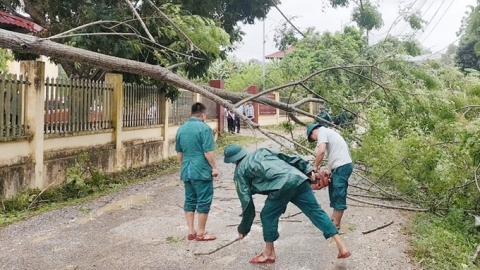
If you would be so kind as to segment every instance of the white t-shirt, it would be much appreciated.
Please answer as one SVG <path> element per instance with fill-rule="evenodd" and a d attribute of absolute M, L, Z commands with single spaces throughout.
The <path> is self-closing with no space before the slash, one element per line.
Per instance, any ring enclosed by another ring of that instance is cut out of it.
<path fill-rule="evenodd" d="M 241 115 L 245 114 L 244 113 L 244 107 L 242 106 L 238 107 L 237 106 L 236 111 Z"/>
<path fill-rule="evenodd" d="M 328 154 L 328 165 L 332 170 L 339 167 L 352 162 L 352 160 L 348 146 L 346 142 L 340 134 L 333 130 L 325 127 L 318 128 L 317 144 L 326 143 L 327 152 Z"/>

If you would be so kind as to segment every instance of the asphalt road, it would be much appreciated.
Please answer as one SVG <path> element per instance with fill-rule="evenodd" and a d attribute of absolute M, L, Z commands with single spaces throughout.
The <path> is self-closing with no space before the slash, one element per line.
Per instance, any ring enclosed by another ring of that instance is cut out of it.
<path fill-rule="evenodd" d="M 221 174 L 215 182 L 215 196 L 206 230 L 218 236 L 217 241 L 205 242 L 188 241 L 183 211 L 183 188 L 178 173 L 147 181 L 92 201 L 42 214 L 0 229 L 0 269 L 211 269 L 412 269 L 420 269 L 411 263 L 408 254 L 408 237 L 402 228 L 408 225 L 409 214 L 403 211 L 371 207 L 350 201 L 343 220 L 342 237 L 352 252 L 352 257 L 342 260 L 336 259 L 337 251 L 333 241 L 324 239 L 321 233 L 294 205 L 290 205 L 279 223 L 280 239 L 276 241 L 277 261 L 270 265 L 250 265 L 249 259 L 263 250 L 264 244 L 258 214 L 250 233 L 247 237 L 209 255 L 194 255 L 198 253 L 209 253 L 237 238 L 236 226 L 240 221 L 241 208 L 232 181 L 234 165 L 224 163 L 219 155 L 217 160 Z M 326 190 L 314 191 L 323 208 L 330 214 L 332 210 L 328 206 L 328 194 Z M 261 211 L 265 197 L 261 195 L 255 195 L 256 210 Z M 392 225 L 368 234 L 361 233 L 394 221 Z M 264 142 L 259 146 L 277 148 L 272 142 Z M 241 135 L 248 136 L 248 132 L 244 130 Z"/>

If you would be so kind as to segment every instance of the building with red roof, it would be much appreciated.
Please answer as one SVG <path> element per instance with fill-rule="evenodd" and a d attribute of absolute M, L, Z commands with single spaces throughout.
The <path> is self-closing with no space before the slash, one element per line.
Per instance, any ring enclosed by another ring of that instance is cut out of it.
<path fill-rule="evenodd" d="M 278 51 L 269 55 L 265 56 L 266 59 L 283 59 L 287 53 L 294 51 L 296 49 L 295 46 L 291 46 L 285 50 L 281 51 Z"/>
<path fill-rule="evenodd" d="M 23 33 L 37 32 L 42 30 L 42 27 L 35 23 L 27 19 L 7 13 L 3 11 L 0 11 L 0 28 L 7 30 L 16 32 Z"/>

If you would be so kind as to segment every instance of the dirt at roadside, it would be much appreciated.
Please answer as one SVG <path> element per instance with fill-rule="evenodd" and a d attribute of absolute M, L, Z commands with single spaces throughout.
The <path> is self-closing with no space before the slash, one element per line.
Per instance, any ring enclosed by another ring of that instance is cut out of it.
<path fill-rule="evenodd" d="M 237 237 L 236 227 L 240 221 L 241 208 L 232 181 L 234 165 L 223 163 L 221 155 L 216 158 L 221 174 L 215 183 L 215 195 L 208 223 L 208 230 L 218 237 L 217 241 L 207 242 L 187 241 L 187 230 L 183 214 L 183 190 L 178 173 L 165 176 L 135 185 L 92 201 L 42 214 L 0 229 L 0 269 L 217 269 L 407 269 L 421 269 L 412 263 L 407 253 L 409 249 L 408 238 L 404 228 L 409 222 L 409 213 L 404 211 L 378 208 L 351 201 L 343 219 L 342 236 L 354 255 L 344 260 L 336 260 L 336 249 L 332 240 L 325 240 L 322 235 L 302 213 L 294 206 L 290 205 L 279 223 L 280 239 L 276 242 L 277 260 L 273 265 L 256 266 L 247 263 L 251 257 L 262 250 L 264 244 L 258 215 L 250 233 L 247 237 L 209 255 L 195 255 L 195 253 L 210 252 L 228 243 Z M 315 191 L 317 199 L 329 215 L 332 211 L 328 206 L 328 194 L 326 190 Z M 260 212 L 265 196 L 255 195 L 256 210 Z M 258 147 L 278 148 L 273 142 L 259 143 Z M 366 234 L 362 233 L 392 222 L 391 226 Z M 246 130 L 241 135 L 249 136 Z M 256 146 L 251 146 L 248 150 L 254 150 Z"/>

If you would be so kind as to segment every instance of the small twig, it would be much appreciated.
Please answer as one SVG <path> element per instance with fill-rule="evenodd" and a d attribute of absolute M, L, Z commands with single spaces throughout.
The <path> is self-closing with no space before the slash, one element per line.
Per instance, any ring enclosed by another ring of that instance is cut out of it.
<path fill-rule="evenodd" d="M 390 223 L 383 225 L 374 229 L 363 232 L 362 233 L 362 234 L 366 234 L 377 231 L 378 230 L 385 228 L 393 224 L 394 222 L 395 221 L 391 221 Z"/>
<path fill-rule="evenodd" d="M 383 204 L 379 204 L 365 201 L 353 198 L 351 196 L 347 196 L 348 199 L 358 202 L 376 206 L 381 207 L 393 209 L 405 210 L 410 211 L 423 212 L 427 212 L 430 210 L 428 209 L 416 208 L 404 207 L 387 205 Z"/>
<path fill-rule="evenodd" d="M 479 245 L 476 250 L 476 251 L 473 256 L 472 261 L 472 263 L 476 265 L 477 264 L 476 261 L 480 252 L 480 245 Z"/>
<path fill-rule="evenodd" d="M 283 218 L 284 219 L 279 219 L 279 221 L 288 222 L 299 222 L 299 223 L 303 221 L 299 220 L 291 220 Z"/>
<path fill-rule="evenodd" d="M 477 175 L 477 171 L 478 171 L 480 167 L 480 163 L 475 170 L 474 173 L 474 178 L 476 185 L 478 191 L 480 192 L 480 188 Z"/>
<path fill-rule="evenodd" d="M 27 210 L 28 211 L 41 195 L 50 187 L 57 182 L 52 182 L 52 183 L 40 192 L 31 203 L 28 207 Z M 2 203 L 3 205 L 3 201 L 2 199 Z"/>
<path fill-rule="evenodd" d="M 241 225 L 239 224 L 228 224 L 230 225 L 226 225 L 226 227 L 233 227 Z M 252 223 L 254 224 L 260 224 L 260 222 L 261 221 L 257 220 Z"/>
<path fill-rule="evenodd" d="M 238 198 L 220 198 L 219 201 L 228 201 L 235 200 Z"/>
<path fill-rule="evenodd" d="M 284 219 L 287 219 L 298 215 L 304 213 L 301 211 L 299 212 L 297 212 L 297 213 L 286 216 Z"/>
<path fill-rule="evenodd" d="M 233 240 L 226 244 L 212 251 L 205 253 L 195 253 L 193 254 L 197 256 L 200 255 L 210 255 L 230 245 L 238 241 L 239 239 L 240 241 L 240 238 L 236 238 L 238 239 Z"/>
<path fill-rule="evenodd" d="M 377 196 L 369 195 L 359 194 L 349 193 L 349 195 L 353 196 L 369 198 L 372 198 L 384 200 L 402 200 L 397 198 L 392 198 Z"/>

